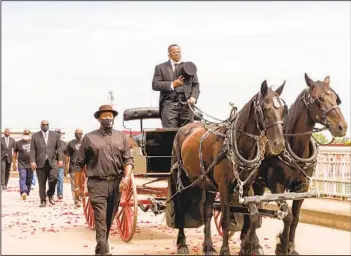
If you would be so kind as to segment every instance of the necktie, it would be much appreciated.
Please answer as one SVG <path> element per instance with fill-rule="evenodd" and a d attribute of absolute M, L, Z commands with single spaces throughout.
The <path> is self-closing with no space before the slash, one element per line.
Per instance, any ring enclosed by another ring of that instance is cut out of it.
<path fill-rule="evenodd" d="M 47 134 L 45 131 L 44 136 L 45 143 L 47 146 Z M 48 159 L 48 155 L 46 153 L 46 159 Z"/>
<path fill-rule="evenodd" d="M 44 133 L 44 138 L 46 146 L 47 144 L 47 133 Z"/>
<path fill-rule="evenodd" d="M 9 138 L 7 137 L 5 137 L 6 146 L 8 147 L 9 143 Z"/>
<path fill-rule="evenodd" d="M 175 70 L 174 71 L 175 75 L 175 79 L 179 78 L 178 77 L 178 64 L 173 65 L 175 66 Z"/>

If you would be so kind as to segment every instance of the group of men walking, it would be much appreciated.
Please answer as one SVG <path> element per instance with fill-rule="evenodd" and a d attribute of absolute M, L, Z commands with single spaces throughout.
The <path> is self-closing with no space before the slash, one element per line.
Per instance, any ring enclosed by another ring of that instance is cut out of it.
<path fill-rule="evenodd" d="M 58 198 L 62 196 L 62 176 L 70 174 L 72 191 L 75 205 L 79 207 L 79 199 L 85 196 L 82 186 L 82 172 L 84 171 L 88 179 L 87 186 L 90 199 L 94 212 L 96 227 L 96 244 L 95 253 L 99 255 L 110 255 L 108 240 L 112 223 L 118 209 L 122 191 L 128 188 L 131 184 L 131 175 L 134 164 L 134 160 L 127 135 L 120 131 L 113 129 L 114 120 L 118 113 L 111 105 L 103 105 L 93 114 L 100 124 L 98 129 L 88 133 L 82 138 L 83 133 L 81 129 L 75 130 L 75 138 L 66 145 L 60 138 L 60 129 L 54 132 L 49 130 L 49 124 L 46 119 L 41 122 L 41 131 L 34 134 L 29 138 L 30 132 L 25 130 L 21 141 L 16 142 L 5 133 L 5 138 L 1 140 L 2 179 L 6 188 L 9 175 L 6 170 L 11 163 L 12 148 L 14 148 L 14 155 L 18 160 L 18 167 L 20 174 L 20 189 L 22 194 L 29 195 L 31 177 L 34 169 L 37 173 L 39 185 L 40 207 L 45 207 L 47 197 L 51 204 L 55 204 L 53 197 L 56 185 L 58 189 Z M 194 115 L 189 106 L 196 103 L 200 94 L 198 78 L 196 74 L 196 66 L 190 62 L 181 62 L 181 48 L 174 44 L 168 47 L 169 61 L 156 66 L 152 84 L 152 89 L 160 92 L 160 99 L 159 104 L 161 121 L 164 128 L 177 128 L 194 121 Z M 46 192 L 46 184 L 48 180 L 48 189 Z"/>
<path fill-rule="evenodd" d="M 55 204 L 53 197 L 56 187 L 57 199 L 63 199 L 63 177 L 70 173 L 71 179 L 71 189 L 75 204 L 78 208 L 80 205 L 76 199 L 75 201 L 74 190 L 73 164 L 75 160 L 76 153 L 79 149 L 82 133 L 82 129 L 77 129 L 75 133 L 76 138 L 67 144 L 60 138 L 61 134 L 61 130 L 49 131 L 49 124 L 47 120 L 41 121 L 41 130 L 31 136 L 30 130 L 25 129 L 22 134 L 22 138 L 16 142 L 10 135 L 10 129 L 4 130 L 4 136 L 1 140 L 1 180 L 2 190 L 6 190 L 9 180 L 11 164 L 14 170 L 19 172 L 19 181 L 20 194 L 25 201 L 30 192 L 32 187 L 34 174 L 37 174 L 39 186 L 40 207 L 46 207 L 46 197 L 51 204 Z M 48 189 L 46 192 L 46 185 L 48 182 Z"/>

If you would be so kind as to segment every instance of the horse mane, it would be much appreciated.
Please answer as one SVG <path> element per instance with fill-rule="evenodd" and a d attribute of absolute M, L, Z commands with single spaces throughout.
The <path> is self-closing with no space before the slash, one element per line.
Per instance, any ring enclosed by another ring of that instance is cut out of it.
<path fill-rule="evenodd" d="M 306 91 L 306 89 L 304 89 L 299 95 L 289 109 L 289 111 L 288 116 L 287 116 L 284 118 L 283 129 L 285 133 L 291 133 L 296 123 L 300 117 L 302 113 L 305 109 L 303 102 L 303 98 Z"/>
<path fill-rule="evenodd" d="M 258 94 L 257 92 L 243 107 L 239 112 L 238 121 L 238 128 L 242 128 L 250 118 L 252 118 L 251 114 L 253 106 L 253 103 Z"/>

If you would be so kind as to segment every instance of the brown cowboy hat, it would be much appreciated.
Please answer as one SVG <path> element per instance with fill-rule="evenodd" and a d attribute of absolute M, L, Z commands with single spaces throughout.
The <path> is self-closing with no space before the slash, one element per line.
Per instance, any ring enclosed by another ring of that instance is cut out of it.
<path fill-rule="evenodd" d="M 117 111 L 113 109 L 111 105 L 103 105 L 101 106 L 100 106 L 98 111 L 95 112 L 94 117 L 97 119 L 103 111 L 104 112 L 112 112 L 115 118 L 118 114 L 118 112 Z"/>

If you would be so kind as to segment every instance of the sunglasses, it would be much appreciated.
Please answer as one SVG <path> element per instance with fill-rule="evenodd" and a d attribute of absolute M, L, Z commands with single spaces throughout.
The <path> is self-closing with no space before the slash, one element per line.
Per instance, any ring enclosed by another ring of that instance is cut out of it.
<path fill-rule="evenodd" d="M 49 126 L 49 124 L 41 124 L 41 126 Z"/>
<path fill-rule="evenodd" d="M 84 133 L 75 133 L 75 135 L 82 135 Z"/>

